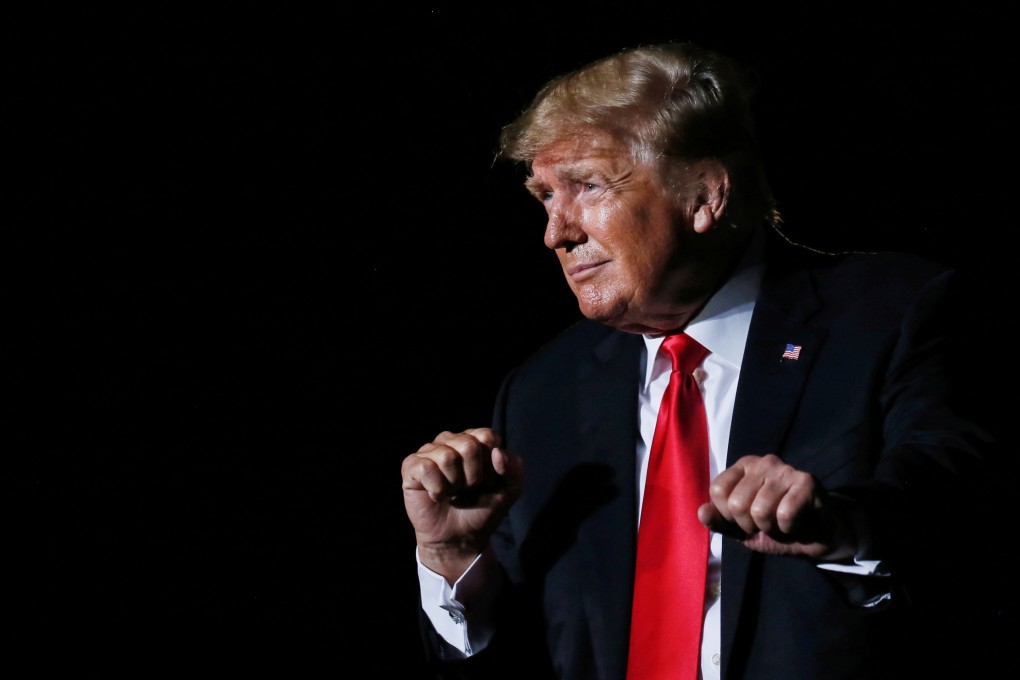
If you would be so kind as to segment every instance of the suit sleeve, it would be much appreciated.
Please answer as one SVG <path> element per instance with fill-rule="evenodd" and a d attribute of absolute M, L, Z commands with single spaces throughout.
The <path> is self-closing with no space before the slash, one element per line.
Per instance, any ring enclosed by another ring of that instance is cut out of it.
<path fill-rule="evenodd" d="M 981 405 L 987 394 L 968 373 L 975 371 L 970 344 L 980 342 L 980 326 L 962 317 L 959 310 L 970 309 L 962 282 L 954 273 L 945 273 L 930 280 L 907 308 L 883 378 L 877 406 L 881 416 L 881 450 L 872 480 L 835 490 L 853 501 L 864 516 L 870 536 L 865 557 L 883 560 L 897 580 L 912 587 L 938 578 L 936 566 L 950 561 L 959 564 L 971 555 L 983 553 L 986 547 L 974 542 L 973 509 L 981 500 L 981 491 L 994 442 L 982 419 Z"/>
<path fill-rule="evenodd" d="M 498 560 L 497 566 L 502 577 L 496 580 L 500 592 L 492 594 L 492 606 L 489 615 L 491 637 L 483 650 L 467 657 L 438 633 L 419 602 L 419 620 L 428 668 L 438 680 L 501 680 L 505 679 L 552 680 L 555 676 L 544 638 L 545 631 L 539 592 L 521 579 L 521 571 L 517 565 L 517 548 L 509 516 L 493 537 L 490 544 Z M 512 374 L 504 380 L 497 397 L 493 420 L 493 428 L 505 438 L 503 414 L 508 390 L 513 378 Z"/>

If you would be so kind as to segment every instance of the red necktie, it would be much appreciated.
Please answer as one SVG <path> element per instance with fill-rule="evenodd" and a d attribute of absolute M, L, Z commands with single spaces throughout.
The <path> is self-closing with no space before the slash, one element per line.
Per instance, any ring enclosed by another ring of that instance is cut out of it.
<path fill-rule="evenodd" d="M 673 370 L 661 403 L 649 458 L 639 526 L 630 645 L 627 680 L 694 680 L 698 677 L 708 552 L 709 532 L 697 519 L 697 508 L 708 499 L 709 473 L 709 444 L 704 404 L 693 373 L 709 351 L 685 333 L 666 337 L 660 349 L 672 358 Z"/>

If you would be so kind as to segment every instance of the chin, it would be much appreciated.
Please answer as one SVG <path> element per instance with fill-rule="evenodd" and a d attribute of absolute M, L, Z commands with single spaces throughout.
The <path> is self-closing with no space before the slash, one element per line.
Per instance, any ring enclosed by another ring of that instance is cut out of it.
<path fill-rule="evenodd" d="M 629 322 L 626 318 L 626 307 L 622 306 L 618 308 L 613 306 L 585 304 L 582 302 L 579 306 L 580 313 L 588 319 L 602 323 L 623 330 L 623 327 Z"/>
<path fill-rule="evenodd" d="M 604 286 L 586 285 L 575 291 L 580 312 L 587 318 L 596 321 L 615 327 L 629 321 L 626 317 L 633 316 L 630 303 L 633 296 L 621 291 L 620 286 Z"/>
<path fill-rule="evenodd" d="M 667 332 L 672 326 L 665 329 L 661 327 L 661 323 L 656 324 L 654 320 L 644 317 L 640 312 L 624 302 L 620 301 L 613 305 L 584 303 L 582 300 L 579 304 L 580 313 L 588 319 L 601 323 L 621 331 L 629 333 L 655 335 Z"/>

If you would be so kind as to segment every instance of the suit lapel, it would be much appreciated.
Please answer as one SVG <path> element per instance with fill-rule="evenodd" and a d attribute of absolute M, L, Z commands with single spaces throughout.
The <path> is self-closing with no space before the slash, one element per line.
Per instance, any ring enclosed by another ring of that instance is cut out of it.
<path fill-rule="evenodd" d="M 581 402 L 579 430 L 582 443 L 588 450 L 587 459 L 612 475 L 615 498 L 601 507 L 590 520 L 582 525 L 578 538 L 584 572 L 583 582 L 590 585 L 583 593 L 597 666 L 602 677 L 623 677 L 626 671 L 637 520 L 636 509 L 635 444 L 638 437 L 636 390 L 640 383 L 639 365 L 643 342 L 639 335 L 614 332 L 598 345 L 590 360 L 579 365 L 580 398 Z"/>
<path fill-rule="evenodd" d="M 825 330 L 807 325 L 807 320 L 821 305 L 809 274 L 802 270 L 794 275 L 778 277 L 767 275 L 753 313 L 743 359 L 734 408 L 727 463 L 731 465 L 742 456 L 779 453 L 813 360 L 817 355 L 825 336 Z M 761 557 L 734 541 L 725 538 L 722 563 L 722 668 L 729 669 L 742 606 L 747 592 L 749 572 L 753 563 Z M 793 345 L 794 358 L 783 358 L 788 345 Z"/>

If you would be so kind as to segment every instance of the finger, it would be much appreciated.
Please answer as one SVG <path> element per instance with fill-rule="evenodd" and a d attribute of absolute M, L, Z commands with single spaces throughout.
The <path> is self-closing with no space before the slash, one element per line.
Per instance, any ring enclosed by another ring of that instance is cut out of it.
<path fill-rule="evenodd" d="M 714 525 L 720 522 L 725 521 L 711 502 L 700 505 L 697 511 L 698 521 L 710 529 L 713 529 Z"/>
<path fill-rule="evenodd" d="M 795 471 L 790 475 L 790 485 L 777 506 L 776 511 L 777 528 L 783 533 L 789 535 L 800 535 L 803 530 L 818 525 L 810 518 L 816 510 L 818 490 L 813 477 L 807 473 Z M 818 537 L 809 537 L 813 540 Z"/>
<path fill-rule="evenodd" d="M 768 476 L 761 481 L 761 485 L 750 503 L 749 514 L 757 530 L 772 535 L 777 531 L 782 531 L 777 515 L 778 510 L 789 490 L 788 476 L 784 470 L 778 470 L 778 477 Z"/>
<path fill-rule="evenodd" d="M 744 473 L 743 467 L 737 464 L 719 473 L 712 481 L 709 487 L 709 496 L 710 502 L 714 507 L 713 515 L 717 515 L 727 522 L 734 523 L 734 516 L 729 506 L 729 499 L 731 494 L 743 477 Z"/>
<path fill-rule="evenodd" d="M 738 525 L 746 534 L 751 534 L 759 530 L 757 523 L 751 514 L 752 505 L 761 489 L 763 481 L 759 475 L 745 473 L 735 485 L 730 489 L 725 501 L 725 512 L 729 514 L 730 520 Z"/>
<path fill-rule="evenodd" d="M 433 502 L 437 502 L 454 494 L 454 481 L 449 478 L 448 473 L 438 464 L 433 456 L 434 451 L 420 451 L 410 455 L 405 458 L 402 465 L 402 488 L 406 491 L 425 491 Z M 432 446 L 427 444 L 424 448 Z"/>
<path fill-rule="evenodd" d="M 744 539 L 746 535 L 742 529 L 735 523 L 726 519 L 712 502 L 708 502 L 699 507 L 697 513 L 699 521 L 711 531 L 733 538 L 740 540 Z"/>
<path fill-rule="evenodd" d="M 470 430 L 460 433 L 444 432 L 437 436 L 436 443 L 442 445 L 446 450 L 438 450 L 441 457 L 437 462 L 449 466 L 449 472 L 459 476 L 460 487 L 469 488 L 483 486 L 492 483 L 495 475 L 491 454 L 494 435 L 488 430 Z M 478 432 L 477 436 L 471 432 Z"/>
<path fill-rule="evenodd" d="M 463 454 L 454 446 L 447 444 L 433 442 L 422 446 L 418 453 L 434 463 L 437 469 L 445 479 L 449 493 L 455 494 L 467 484 Z"/>
<path fill-rule="evenodd" d="M 495 431 L 490 428 L 470 428 L 465 430 L 464 434 L 472 436 L 480 442 L 490 447 L 494 447 L 499 445 L 499 438 Z"/>
<path fill-rule="evenodd" d="M 733 519 L 749 536 L 757 532 L 775 533 L 778 528 L 776 514 L 778 507 L 790 485 L 790 474 L 796 471 L 772 453 L 762 456 L 745 456 L 738 460 L 729 470 L 739 470 L 741 474 L 740 478 L 730 490 L 726 499 L 727 510 Z"/>
<path fill-rule="evenodd" d="M 511 501 L 516 500 L 519 496 L 523 486 L 523 462 L 519 456 L 501 448 L 497 447 L 492 449 L 492 462 L 494 470 L 501 478 L 505 486 L 504 492 Z"/>

